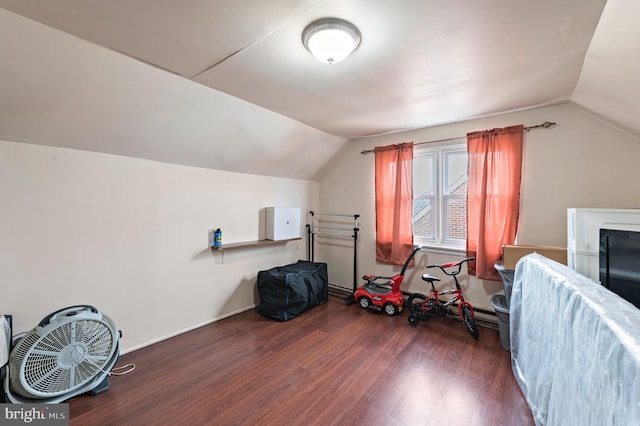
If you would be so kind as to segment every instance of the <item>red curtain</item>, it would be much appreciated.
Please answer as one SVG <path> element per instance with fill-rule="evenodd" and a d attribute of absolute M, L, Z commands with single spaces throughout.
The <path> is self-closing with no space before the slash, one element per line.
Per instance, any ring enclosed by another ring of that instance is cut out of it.
<path fill-rule="evenodd" d="M 413 192 L 412 174 L 413 158 L 413 141 L 399 144 L 375 148 L 375 182 L 376 204 L 376 261 L 398 265 L 403 265 L 413 249 L 412 214 Z"/>
<path fill-rule="evenodd" d="M 469 264 L 469 274 L 475 274 L 479 279 L 501 280 L 493 264 L 501 258 L 503 245 L 514 243 L 517 230 L 519 215 L 523 141 L 523 124 L 506 128 L 467 133 L 468 161 L 467 225 L 467 256 L 476 256 L 476 261 Z"/>

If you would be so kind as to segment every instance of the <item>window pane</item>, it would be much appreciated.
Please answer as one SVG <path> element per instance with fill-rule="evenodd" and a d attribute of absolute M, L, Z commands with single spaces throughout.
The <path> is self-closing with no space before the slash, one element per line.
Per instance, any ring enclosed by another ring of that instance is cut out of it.
<path fill-rule="evenodd" d="M 467 152 L 449 152 L 444 154 L 444 159 L 446 171 L 445 175 L 444 190 L 444 194 L 466 194 L 467 170 Z"/>
<path fill-rule="evenodd" d="M 447 222 L 446 227 L 446 239 L 466 240 L 466 198 L 448 198 L 446 201 Z"/>
<path fill-rule="evenodd" d="M 418 198 L 425 195 L 434 195 L 434 161 L 433 157 L 419 157 L 414 159 L 413 164 L 413 183 L 414 197 Z"/>
<path fill-rule="evenodd" d="M 457 248 L 463 248 L 466 240 L 466 205 L 467 179 L 467 159 L 466 144 L 460 144 L 433 145 L 416 148 L 414 152 L 413 175 L 414 179 L 413 230 L 414 237 L 420 244 L 424 244 L 434 247 Z"/>
<path fill-rule="evenodd" d="M 414 236 L 419 237 L 424 237 L 429 239 L 433 239 L 432 206 L 431 198 L 420 198 L 418 199 L 414 198 L 413 205 L 413 212 L 412 223 Z"/>

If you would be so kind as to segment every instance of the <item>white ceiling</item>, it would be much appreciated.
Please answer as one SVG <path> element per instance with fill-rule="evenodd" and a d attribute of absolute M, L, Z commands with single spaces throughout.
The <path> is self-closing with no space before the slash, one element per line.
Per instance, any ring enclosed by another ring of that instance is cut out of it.
<path fill-rule="evenodd" d="M 214 89 L 209 96 L 199 93 L 198 100 L 227 94 L 339 138 L 352 138 L 431 126 L 538 106 L 572 101 L 640 135 L 639 34 L 640 2 L 633 0 L 281 0 L 199 0 L 177 1 L 143 0 L 0 0 L 0 7 L 17 15 L 4 17 L 14 25 L 0 45 L 0 83 L 8 94 L 21 99 L 0 102 L 0 112 L 32 120 L 36 102 L 42 102 L 36 89 L 51 91 L 42 76 L 69 74 L 75 80 L 62 83 L 75 86 L 79 76 L 96 75 L 108 60 L 118 72 L 99 80 L 106 98 L 125 87 L 107 83 L 109 78 L 150 87 L 142 94 L 162 104 L 157 85 L 176 86 L 173 96 L 183 97 L 186 86 L 195 91 L 193 84 Z M 315 60 L 302 46 L 301 33 L 308 23 L 320 17 L 339 17 L 353 22 L 362 32 L 362 43 L 353 55 L 337 65 L 325 65 Z M 144 156 L 145 144 L 104 151 L 164 160 L 173 156 L 202 157 L 204 151 L 194 150 L 190 155 L 179 152 L 190 147 L 172 148 L 167 140 L 166 152 Z M 187 111 L 191 126 L 197 124 L 191 114 L 200 115 L 187 95 L 182 109 L 166 104 L 165 119 Z M 29 129 L 0 130 L 0 137 L 20 141 L 20 133 L 29 134 Z M 113 138 L 128 134 L 115 120 L 107 130 Z M 224 168 L 218 163 L 201 164 L 186 157 L 174 162 Z M 338 138 L 322 156 L 328 159 L 343 140 Z M 132 71 L 132 61 L 154 71 Z M 18 15 L 48 26 L 36 28 Z M 61 40 L 65 32 L 79 38 Z M 201 145 L 206 134 L 193 136 Z M 75 90 L 86 94 L 89 85 Z M 61 86 L 55 77 L 49 85 Z M 191 83 L 178 85 L 176 78 Z M 22 73 L 33 74 L 30 82 Z M 21 80 L 25 88 L 15 89 Z M 104 117 L 105 110 L 94 111 Z M 30 111 L 22 117 L 21 109 Z"/>

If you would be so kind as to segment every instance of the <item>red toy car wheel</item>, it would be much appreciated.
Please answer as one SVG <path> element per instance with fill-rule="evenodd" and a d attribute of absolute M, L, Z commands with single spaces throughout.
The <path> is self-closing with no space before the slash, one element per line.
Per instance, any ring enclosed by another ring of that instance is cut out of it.
<path fill-rule="evenodd" d="M 391 315 L 389 316 L 396 315 L 399 311 L 399 310 L 397 306 L 391 303 L 386 303 L 384 306 L 384 310 L 386 314 Z"/>
<path fill-rule="evenodd" d="M 358 301 L 359 305 L 364 309 L 368 309 L 372 304 L 371 300 L 367 297 L 363 296 L 358 299 Z"/>

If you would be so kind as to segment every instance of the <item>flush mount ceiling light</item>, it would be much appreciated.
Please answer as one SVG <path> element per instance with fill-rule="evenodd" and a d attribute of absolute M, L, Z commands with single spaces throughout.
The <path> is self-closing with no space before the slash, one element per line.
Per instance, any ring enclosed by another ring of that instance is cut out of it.
<path fill-rule="evenodd" d="M 361 38 L 360 32 L 354 25 L 347 21 L 336 18 L 322 18 L 311 23 L 305 28 L 302 34 L 302 41 L 305 47 L 319 60 L 324 63 L 331 64 L 339 63 L 347 57 L 359 46 Z"/>

